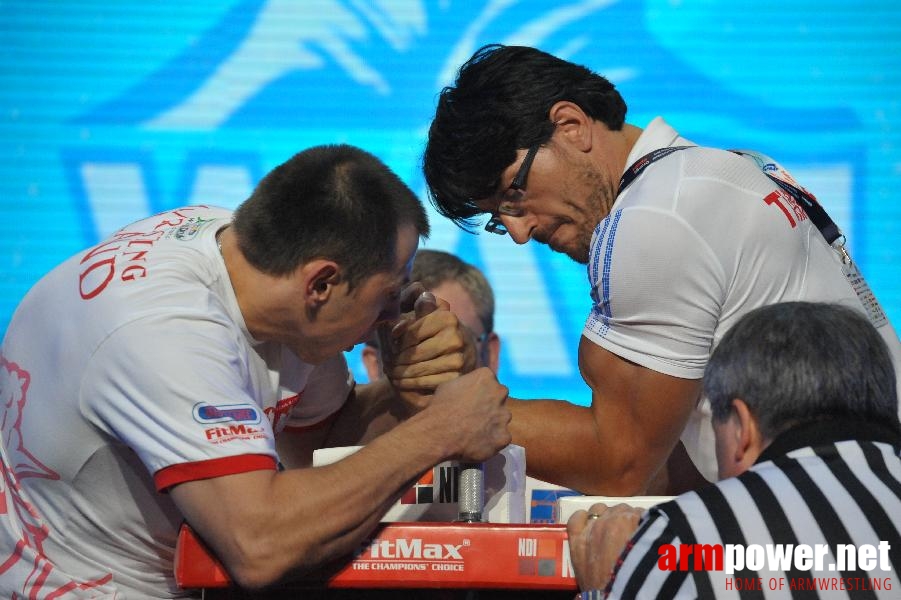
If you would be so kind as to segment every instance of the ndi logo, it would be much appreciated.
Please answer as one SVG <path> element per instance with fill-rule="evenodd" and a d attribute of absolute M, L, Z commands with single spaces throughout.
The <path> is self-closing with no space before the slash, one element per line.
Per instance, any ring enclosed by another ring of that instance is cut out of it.
<path fill-rule="evenodd" d="M 443 466 L 439 465 L 425 474 L 408 490 L 404 494 L 400 500 L 401 504 L 408 504 L 454 503 L 458 501 L 459 495 L 458 482 L 460 470 L 458 466 Z"/>
<path fill-rule="evenodd" d="M 551 539 L 525 538 L 519 538 L 517 546 L 518 566 L 518 571 L 520 575 L 544 576 L 551 577 L 557 574 L 558 553 L 557 542 Z"/>

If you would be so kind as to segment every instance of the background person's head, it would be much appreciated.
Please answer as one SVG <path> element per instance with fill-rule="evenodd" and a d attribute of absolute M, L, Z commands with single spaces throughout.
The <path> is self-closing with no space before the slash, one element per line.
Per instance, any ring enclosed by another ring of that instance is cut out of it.
<path fill-rule="evenodd" d="M 489 45 L 479 49 L 460 69 L 455 83 L 441 90 L 434 119 L 431 124 L 423 160 L 423 168 L 431 199 L 437 210 L 463 228 L 469 229 L 475 226 L 474 217 L 485 212 L 476 202 L 494 196 L 501 187 L 501 173 L 517 159 L 517 150 L 548 142 L 556 129 L 549 115 L 551 108 L 560 101 L 569 101 L 579 106 L 585 114 L 615 131 L 622 129 L 627 107 L 620 94 L 607 79 L 582 66 L 561 59 L 532 47 Z"/>
<path fill-rule="evenodd" d="M 499 365 L 500 338 L 494 331 L 494 313 L 495 303 L 493 291 L 487 279 L 479 269 L 454 255 L 443 251 L 422 249 L 415 254 L 411 274 L 411 281 L 420 281 L 426 290 L 447 301 L 461 323 L 471 330 L 477 341 L 479 366 L 486 366 L 496 373 Z M 362 352 L 362 359 L 370 381 L 377 380 L 383 373 L 376 339 L 368 341 Z"/>
<path fill-rule="evenodd" d="M 721 478 L 736 475 L 748 468 L 775 437 L 792 427 L 827 420 L 862 421 L 886 426 L 900 432 L 895 375 L 889 351 L 881 336 L 864 315 L 850 308 L 833 304 L 802 302 L 788 302 L 762 307 L 751 311 L 726 333 L 712 355 L 705 372 L 703 383 L 704 393 L 710 402 L 717 441 L 717 456 Z"/>

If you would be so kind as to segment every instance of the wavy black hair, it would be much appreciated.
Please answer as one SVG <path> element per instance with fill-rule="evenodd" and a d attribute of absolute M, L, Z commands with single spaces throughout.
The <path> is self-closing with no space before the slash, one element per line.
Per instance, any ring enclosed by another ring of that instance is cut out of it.
<path fill-rule="evenodd" d="M 604 123 L 612 130 L 622 130 L 627 108 L 622 97 L 610 81 L 586 68 L 531 47 L 492 44 L 480 48 L 459 70 L 455 83 L 440 92 L 435 116 L 431 124 L 422 164 L 430 200 L 437 211 L 468 231 L 472 231 L 475 224 L 473 217 L 483 212 L 475 202 L 490 197 L 499 189 L 501 173 L 515 160 L 517 150 L 548 142 L 556 127 L 549 119 L 550 108 L 558 101 L 570 101 L 576 104 L 590 117 Z"/>

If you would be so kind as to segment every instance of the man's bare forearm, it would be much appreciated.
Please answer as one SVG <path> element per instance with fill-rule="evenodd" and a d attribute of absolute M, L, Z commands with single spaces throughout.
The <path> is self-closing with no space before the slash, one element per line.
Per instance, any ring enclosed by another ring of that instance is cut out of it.
<path fill-rule="evenodd" d="M 327 447 L 363 445 L 382 434 L 390 430 L 406 417 L 406 407 L 399 399 L 389 381 L 385 377 L 374 382 L 357 386 L 337 416 L 325 443 Z"/>
<path fill-rule="evenodd" d="M 592 409 L 557 400 L 519 400 L 509 399 L 508 404 L 513 415 L 511 426 L 514 444 L 521 445 L 526 449 L 527 471 L 530 476 L 592 495 L 627 496 L 645 493 L 652 477 L 662 464 L 656 464 L 634 439 L 630 441 L 625 433 L 620 436 L 604 433 L 597 423 Z"/>

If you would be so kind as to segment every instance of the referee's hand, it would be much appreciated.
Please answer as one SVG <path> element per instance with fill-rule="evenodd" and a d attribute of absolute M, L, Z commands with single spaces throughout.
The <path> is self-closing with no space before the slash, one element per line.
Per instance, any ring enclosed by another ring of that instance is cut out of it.
<path fill-rule="evenodd" d="M 619 504 L 611 507 L 601 502 L 591 506 L 588 511 L 582 510 L 576 511 L 567 522 L 567 528 L 570 553 L 577 582 L 581 591 L 594 590 L 603 590 L 608 584 L 628 541 L 636 531 L 644 510 L 624 504 Z"/>

